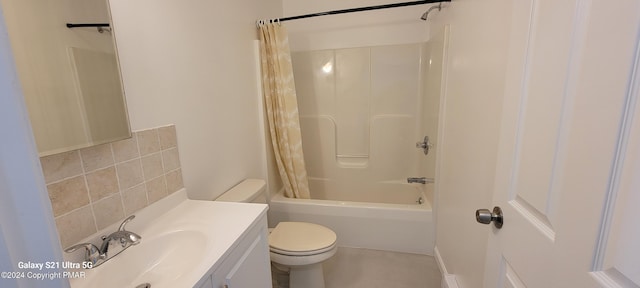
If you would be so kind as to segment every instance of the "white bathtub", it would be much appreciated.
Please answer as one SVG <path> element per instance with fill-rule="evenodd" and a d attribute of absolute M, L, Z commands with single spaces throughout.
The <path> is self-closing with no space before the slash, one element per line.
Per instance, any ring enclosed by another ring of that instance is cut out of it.
<path fill-rule="evenodd" d="M 280 221 L 302 221 L 320 224 L 328 227 L 337 233 L 339 247 L 353 247 L 420 254 L 433 255 L 434 238 L 435 229 L 431 205 L 417 185 L 396 184 L 384 186 L 388 188 L 395 186 L 397 193 L 406 195 L 394 198 L 402 200 L 404 204 L 373 203 L 383 201 L 374 199 L 364 202 L 311 199 L 293 199 L 284 197 L 282 193 L 275 194 L 271 198 L 268 218 L 270 227 L 274 227 Z M 340 194 L 330 192 L 316 193 L 312 191 L 312 197 Z M 425 200 L 423 204 L 414 203 L 419 196 Z"/>
<path fill-rule="evenodd" d="M 359 181 L 359 183 L 352 183 L 356 181 L 333 181 L 329 179 L 314 178 L 310 178 L 309 183 L 311 194 L 311 198 L 319 200 L 327 200 L 357 202 L 378 203 L 414 205 L 420 198 L 427 199 L 423 190 L 431 185 L 427 186 L 420 184 L 411 184 L 401 181 L 394 181 L 372 182 Z"/>

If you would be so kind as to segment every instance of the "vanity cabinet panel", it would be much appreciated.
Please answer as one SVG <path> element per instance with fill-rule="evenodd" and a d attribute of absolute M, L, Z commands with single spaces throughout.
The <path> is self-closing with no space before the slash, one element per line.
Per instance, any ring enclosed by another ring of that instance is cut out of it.
<path fill-rule="evenodd" d="M 213 284 L 211 276 L 207 277 L 206 276 L 206 281 L 201 285 L 197 287 L 201 288 L 213 288 Z"/>
<path fill-rule="evenodd" d="M 211 280 L 214 288 L 268 288 L 272 287 L 266 217 L 262 217 L 258 223 L 249 232 L 232 251 L 229 255 L 213 273 Z"/>
<path fill-rule="evenodd" d="M 269 287 L 271 284 L 270 271 L 269 271 L 263 267 L 270 267 L 269 253 L 264 253 L 266 243 L 265 238 L 260 234 L 236 264 L 226 276 L 225 279 L 226 287 L 231 288 L 254 287 Z"/>

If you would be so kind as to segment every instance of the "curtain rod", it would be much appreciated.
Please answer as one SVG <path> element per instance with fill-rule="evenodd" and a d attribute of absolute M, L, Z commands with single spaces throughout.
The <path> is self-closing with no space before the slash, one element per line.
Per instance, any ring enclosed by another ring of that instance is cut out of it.
<path fill-rule="evenodd" d="M 420 1 L 406 2 L 399 3 L 382 5 L 363 7 L 347 9 L 316 13 L 294 16 L 277 19 L 282 22 L 285 21 L 307 18 L 322 16 L 348 13 L 365 11 L 392 8 L 408 6 L 427 4 L 437 3 L 444 2 L 451 2 L 451 0 L 424 0 Z"/>
<path fill-rule="evenodd" d="M 94 23 L 84 24 L 86 23 L 78 24 L 66 23 L 66 27 L 68 28 L 85 27 L 108 27 L 111 25 L 108 23 Z"/>
<path fill-rule="evenodd" d="M 111 31 L 109 23 L 82 23 L 78 24 L 66 23 L 66 27 L 70 29 L 74 28 L 87 27 L 95 27 L 99 33 L 104 33 L 104 31 Z"/>

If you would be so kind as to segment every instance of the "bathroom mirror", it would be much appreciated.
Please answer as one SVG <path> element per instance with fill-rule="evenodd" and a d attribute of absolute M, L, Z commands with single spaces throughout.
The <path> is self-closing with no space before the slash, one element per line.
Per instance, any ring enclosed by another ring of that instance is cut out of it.
<path fill-rule="evenodd" d="M 111 23 L 107 0 L 72 0 L 52 1 L 30 0 L 0 0 L 4 14 L 19 79 L 25 99 L 40 157 L 128 138 L 131 134 L 113 35 L 113 31 L 109 26 L 102 29 L 91 27 L 67 28 L 66 23 Z"/>

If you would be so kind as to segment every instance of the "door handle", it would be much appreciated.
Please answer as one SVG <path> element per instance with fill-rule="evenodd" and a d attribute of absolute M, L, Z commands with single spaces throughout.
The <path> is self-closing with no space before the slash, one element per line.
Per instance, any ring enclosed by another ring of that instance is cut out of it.
<path fill-rule="evenodd" d="M 495 227 L 499 229 L 501 229 L 503 225 L 503 215 L 502 211 L 500 207 L 497 206 L 493 208 L 493 212 L 487 209 L 480 209 L 476 210 L 476 221 L 479 223 L 485 224 L 489 224 L 493 222 Z"/>

